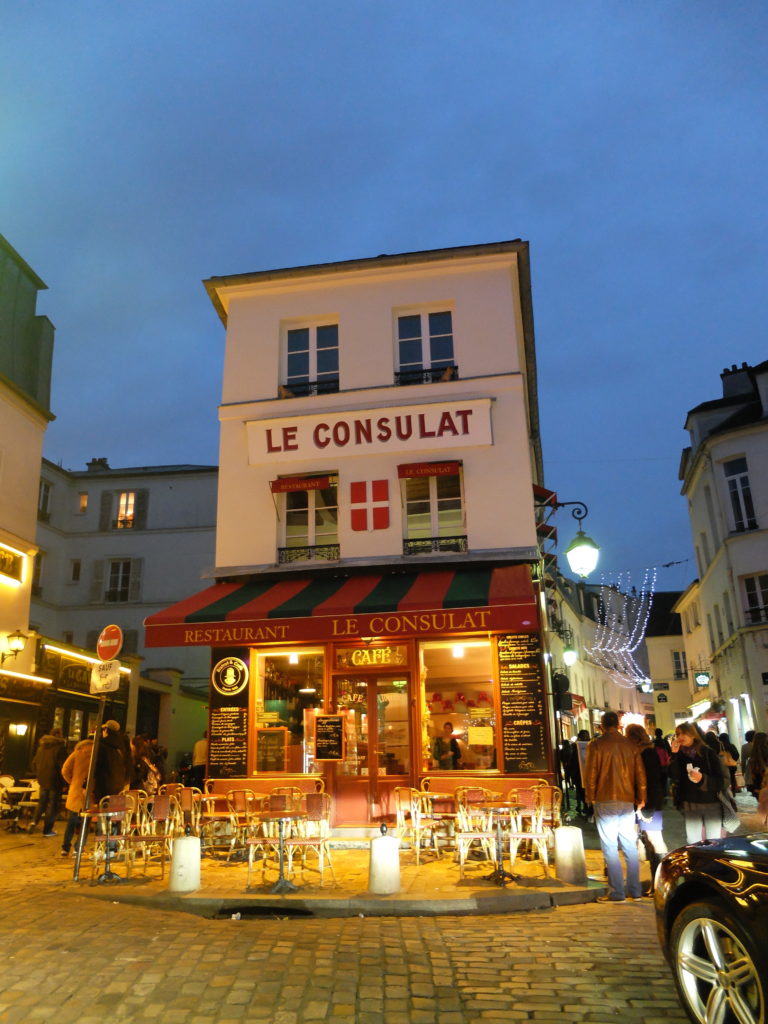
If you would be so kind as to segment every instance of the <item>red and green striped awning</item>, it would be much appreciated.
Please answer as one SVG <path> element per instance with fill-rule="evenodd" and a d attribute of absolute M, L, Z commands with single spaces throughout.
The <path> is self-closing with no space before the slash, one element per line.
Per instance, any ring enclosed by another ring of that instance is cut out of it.
<path fill-rule="evenodd" d="M 378 636 L 436 635 L 484 631 L 524 632 L 538 630 L 538 617 L 528 564 L 496 568 L 468 568 L 361 575 L 342 579 L 326 576 L 216 584 L 145 619 L 145 642 L 148 647 L 183 646 L 225 646 L 264 643 L 316 642 Z"/>

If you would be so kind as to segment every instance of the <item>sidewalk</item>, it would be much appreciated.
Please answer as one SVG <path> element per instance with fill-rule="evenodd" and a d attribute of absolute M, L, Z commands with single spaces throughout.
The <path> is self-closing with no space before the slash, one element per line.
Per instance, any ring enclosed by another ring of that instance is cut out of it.
<path fill-rule="evenodd" d="M 468 861 L 465 880 L 459 880 L 459 869 L 449 851 L 438 858 L 426 851 L 417 869 L 412 851 L 401 850 L 401 891 L 395 896 L 378 896 L 368 893 L 368 849 L 333 849 L 337 885 L 326 867 L 325 884 L 321 889 L 317 871 L 311 868 L 293 880 L 300 886 L 298 893 L 274 897 L 269 891 L 277 876 L 273 869 L 263 885 L 260 865 L 254 865 L 251 889 L 246 889 L 247 863 L 202 857 L 200 889 L 187 895 L 168 892 L 169 864 L 163 882 L 159 877 L 159 864 L 152 862 L 145 877 L 141 860 L 137 860 L 132 877 L 126 878 L 126 867 L 120 860 L 113 866 L 123 880 L 101 885 L 91 881 L 92 867 L 87 846 L 78 882 L 73 882 L 74 859 L 60 857 L 60 838 L 64 823 L 57 824 L 57 838 L 0 831 L 0 854 L 3 866 L 1 889 L 36 889 L 48 895 L 67 890 L 109 901 L 180 911 L 206 917 L 263 915 L 285 917 L 416 916 L 488 914 L 537 909 L 591 902 L 604 891 L 603 863 L 595 826 L 578 817 L 571 822 L 582 830 L 589 881 L 588 886 L 571 886 L 545 874 L 539 861 L 517 860 L 515 870 L 521 880 L 501 888 L 481 877 L 489 872 L 488 862 Z M 666 841 L 671 850 L 686 842 L 680 814 L 669 806 L 664 811 Z M 761 828 L 752 797 L 741 793 L 737 798 L 744 831 Z M 649 882 L 649 865 L 641 862 L 641 880 Z"/>

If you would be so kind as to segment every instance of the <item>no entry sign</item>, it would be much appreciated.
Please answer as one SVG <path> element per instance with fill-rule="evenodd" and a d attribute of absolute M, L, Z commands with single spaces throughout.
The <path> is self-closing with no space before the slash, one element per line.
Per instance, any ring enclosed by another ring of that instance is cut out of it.
<path fill-rule="evenodd" d="M 102 631 L 97 640 L 96 649 L 98 655 L 101 660 L 106 662 L 116 658 L 119 654 L 123 645 L 123 633 L 120 627 L 116 625 L 108 625 Z"/>

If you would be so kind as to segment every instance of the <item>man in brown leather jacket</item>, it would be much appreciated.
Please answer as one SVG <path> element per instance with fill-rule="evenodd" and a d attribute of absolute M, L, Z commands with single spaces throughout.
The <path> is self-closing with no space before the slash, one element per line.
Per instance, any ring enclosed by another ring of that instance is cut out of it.
<path fill-rule="evenodd" d="M 595 820 L 607 868 L 609 892 L 607 896 L 597 898 L 601 902 L 623 902 L 627 899 L 638 900 L 642 898 L 639 874 L 635 809 L 643 808 L 646 798 L 646 777 L 639 747 L 621 734 L 618 727 L 618 715 L 614 712 L 606 712 L 602 717 L 603 734 L 588 745 L 584 781 L 587 803 L 594 805 Z M 620 848 L 626 862 L 626 890 L 619 853 Z"/>

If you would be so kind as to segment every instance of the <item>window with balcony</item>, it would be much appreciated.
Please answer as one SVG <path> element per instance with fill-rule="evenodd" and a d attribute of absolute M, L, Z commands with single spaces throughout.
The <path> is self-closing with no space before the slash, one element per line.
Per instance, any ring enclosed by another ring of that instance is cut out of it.
<path fill-rule="evenodd" d="M 760 573 L 755 575 L 743 578 L 743 586 L 745 601 L 746 624 L 752 625 L 768 622 L 768 573 Z"/>
<path fill-rule="evenodd" d="M 402 501 L 404 512 L 404 534 L 403 549 L 405 555 L 412 555 L 439 552 L 459 552 L 467 550 L 467 541 L 461 467 L 460 463 L 412 464 L 398 467 L 402 490 Z"/>
<path fill-rule="evenodd" d="M 742 457 L 723 463 L 723 470 L 730 500 L 733 528 L 737 532 L 743 532 L 747 530 L 756 529 L 757 525 L 748 473 L 746 458 Z"/>
<path fill-rule="evenodd" d="M 280 386 L 280 397 L 290 397 L 337 392 L 339 388 L 339 332 L 337 323 L 324 323 L 286 328 L 284 335 L 283 382 Z"/>
<path fill-rule="evenodd" d="M 454 358 L 452 311 L 443 311 L 411 313 L 396 316 L 397 367 L 396 372 L 396 383 L 402 385 L 426 383 L 456 379 L 459 373 Z"/>
<path fill-rule="evenodd" d="M 149 495 L 149 491 L 145 489 L 119 491 L 104 491 L 101 495 L 101 502 L 99 527 L 100 531 L 125 530 L 133 531 L 146 529 Z"/>
<path fill-rule="evenodd" d="M 278 550 L 278 561 L 284 563 L 307 560 L 335 560 L 339 558 L 337 476 L 307 477 L 282 478 L 272 482 L 272 490 L 280 496 L 282 531 L 282 545 Z"/>
<path fill-rule="evenodd" d="M 90 589 L 90 600 L 94 603 L 126 603 L 140 600 L 143 565 L 143 558 L 114 558 L 96 561 L 93 566 Z"/>

